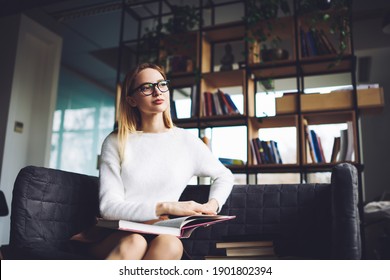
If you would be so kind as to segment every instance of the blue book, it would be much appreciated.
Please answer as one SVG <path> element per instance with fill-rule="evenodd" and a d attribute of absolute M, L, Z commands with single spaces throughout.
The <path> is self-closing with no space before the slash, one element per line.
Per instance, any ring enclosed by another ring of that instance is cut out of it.
<path fill-rule="evenodd" d="M 308 43 L 309 49 L 308 47 L 310 55 L 314 56 L 318 55 L 318 51 L 316 47 L 315 40 L 313 36 L 313 33 L 310 31 L 307 32 L 307 37 Z"/>
<path fill-rule="evenodd" d="M 314 151 L 314 153 L 318 163 L 324 162 L 324 160 L 322 158 L 317 137 L 317 135 L 314 130 L 310 130 L 310 132 L 312 140 Z"/>
<path fill-rule="evenodd" d="M 239 114 L 240 113 L 238 109 L 231 98 L 230 95 L 225 93 L 225 96 L 229 104 L 233 110 L 235 112 Z"/>

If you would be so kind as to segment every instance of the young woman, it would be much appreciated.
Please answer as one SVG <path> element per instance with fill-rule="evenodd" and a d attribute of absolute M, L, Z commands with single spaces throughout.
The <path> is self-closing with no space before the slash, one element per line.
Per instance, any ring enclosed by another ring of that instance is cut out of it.
<path fill-rule="evenodd" d="M 120 103 L 120 113 L 118 131 L 111 134 L 106 138 L 102 146 L 100 172 L 100 209 L 102 217 L 109 219 L 122 219 L 142 222 L 157 219 L 163 215 L 176 215 L 183 216 L 197 214 L 216 214 L 225 202 L 231 191 L 234 179 L 232 173 L 217 160 L 202 141 L 188 132 L 173 125 L 170 115 L 170 105 L 169 82 L 161 68 L 153 64 L 141 64 L 132 72 L 127 75 L 124 82 Z M 182 257 L 183 249 L 181 241 L 176 236 L 166 235 L 153 236 L 121 231 L 115 231 L 93 247 L 92 251 L 97 257 L 111 259 L 178 259 Z M 208 202 L 204 204 L 189 201 L 179 202 L 178 199 L 189 181 L 194 176 L 209 176 L 213 179 Z"/>

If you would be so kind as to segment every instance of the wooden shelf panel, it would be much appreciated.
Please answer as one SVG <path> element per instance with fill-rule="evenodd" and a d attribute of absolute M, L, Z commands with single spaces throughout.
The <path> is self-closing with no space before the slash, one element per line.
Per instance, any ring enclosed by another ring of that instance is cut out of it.
<path fill-rule="evenodd" d="M 248 172 L 249 174 L 258 173 L 291 173 L 300 172 L 300 168 L 299 164 L 262 164 L 258 165 L 249 165 L 248 168 Z"/>
<path fill-rule="evenodd" d="M 195 83 L 196 85 L 196 74 L 192 72 L 190 73 L 186 72 L 183 72 L 179 73 L 171 73 L 168 75 L 168 79 L 170 80 L 171 87 L 174 88 L 188 87 L 190 86 L 192 87 Z"/>
<path fill-rule="evenodd" d="M 291 77 L 297 77 L 297 69 L 295 61 L 291 60 L 281 60 L 279 61 L 275 61 L 263 63 L 250 64 L 249 67 L 251 69 L 251 73 L 258 79 L 278 78 Z"/>
<path fill-rule="evenodd" d="M 298 112 L 298 96 L 300 99 L 301 109 L 302 113 L 314 112 L 319 112 L 345 110 L 351 110 L 354 108 L 353 99 L 353 90 L 344 90 L 340 91 L 337 91 L 326 94 L 289 94 L 276 99 L 276 115 L 289 114 L 294 114 Z M 361 89 L 357 90 L 357 103 L 359 109 L 364 110 L 384 107 L 384 93 L 383 88 L 369 88 L 367 89 Z"/>
<path fill-rule="evenodd" d="M 231 71 L 211 72 L 202 74 L 203 79 L 205 80 L 207 84 L 215 88 L 227 87 L 240 86 L 244 86 L 245 82 L 245 71 L 243 70 L 233 70 Z"/>
<path fill-rule="evenodd" d="M 348 121 L 354 121 L 355 119 L 355 112 L 351 110 L 346 110 L 348 111 L 327 112 L 319 113 L 311 113 L 303 114 L 303 117 L 307 120 L 309 125 L 331 124 L 345 123 Z"/>
<path fill-rule="evenodd" d="M 224 42 L 228 41 L 243 40 L 245 35 L 245 24 L 242 22 L 234 22 L 232 23 L 224 24 L 207 27 L 206 26 L 203 30 L 203 35 L 209 43 L 214 43 Z"/>
<path fill-rule="evenodd" d="M 302 112 L 308 112 L 327 111 L 338 110 L 353 109 L 353 90 L 343 90 L 341 91 L 337 91 L 326 94 L 304 94 L 300 95 L 301 101 L 301 108 Z M 370 88 L 368 89 L 361 89 L 357 90 L 357 102 L 358 108 L 362 109 L 367 108 L 379 108 L 384 106 L 384 99 L 383 88 Z"/>
<path fill-rule="evenodd" d="M 281 116 L 270 117 L 258 118 L 250 118 L 250 123 L 253 129 L 267 128 L 288 127 L 292 127 L 290 126 L 296 127 L 298 124 L 298 116 L 296 115 L 285 115 Z"/>
<path fill-rule="evenodd" d="M 200 128 L 215 127 L 234 126 L 247 125 L 247 119 L 245 115 L 219 115 L 221 116 L 217 116 L 203 117 L 199 118 L 199 124 Z"/>
<path fill-rule="evenodd" d="M 354 57 L 346 54 L 340 58 L 336 55 L 324 55 L 307 58 L 304 58 L 300 61 L 299 66 L 301 70 L 302 75 L 306 76 L 310 76 L 324 74 L 349 72 L 353 70 L 353 63 Z"/>
<path fill-rule="evenodd" d="M 247 166 L 247 171 L 249 174 L 264 173 L 298 173 L 303 172 L 307 173 L 326 172 L 331 172 L 334 166 L 335 166 L 341 162 L 337 162 L 335 163 L 323 163 L 305 164 L 301 165 L 297 164 L 272 164 L 250 165 Z M 363 165 L 359 164 L 355 162 L 348 162 L 355 166 L 360 170 L 363 170 Z"/>
<path fill-rule="evenodd" d="M 176 126 L 183 128 L 198 128 L 198 118 L 187 118 L 185 119 L 174 119 L 173 122 Z"/>
<path fill-rule="evenodd" d="M 275 99 L 275 107 L 276 113 L 277 115 L 290 114 L 296 114 L 298 111 L 298 98 L 299 94 L 297 93 L 293 93 L 295 94 L 282 95 L 284 96 Z"/>
<path fill-rule="evenodd" d="M 315 112 L 322 111 L 343 110 L 352 109 L 353 105 L 352 92 L 348 91 L 343 91 L 341 92 L 333 92 L 326 94 L 300 94 L 299 96 L 301 100 L 301 108 L 302 112 Z"/>
<path fill-rule="evenodd" d="M 296 77 L 299 73 L 304 76 L 310 76 L 327 74 L 338 73 L 342 73 L 352 71 L 353 66 L 352 57 L 350 56 L 345 56 L 340 60 L 334 55 L 323 55 L 304 59 L 300 61 L 296 61 L 291 59 L 257 63 L 249 63 L 249 67 L 256 78 L 262 79 L 271 78 L 275 78 Z"/>
<path fill-rule="evenodd" d="M 357 101 L 359 109 L 366 110 L 364 109 L 380 108 L 384 107 L 385 103 L 384 96 L 384 89 L 382 88 L 369 88 L 367 89 L 361 89 L 357 90 Z"/>

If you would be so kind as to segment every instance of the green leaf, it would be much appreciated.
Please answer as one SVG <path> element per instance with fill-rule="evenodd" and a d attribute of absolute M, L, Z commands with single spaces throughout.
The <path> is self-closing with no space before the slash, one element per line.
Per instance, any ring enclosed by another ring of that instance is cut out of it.
<path fill-rule="evenodd" d="M 330 14 L 326 13 L 323 15 L 323 20 L 326 21 L 330 19 Z"/>

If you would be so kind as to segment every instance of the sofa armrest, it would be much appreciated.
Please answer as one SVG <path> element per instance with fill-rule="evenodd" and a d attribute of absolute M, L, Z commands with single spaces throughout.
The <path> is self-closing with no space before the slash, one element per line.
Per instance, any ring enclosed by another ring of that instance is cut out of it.
<path fill-rule="evenodd" d="M 342 163 L 337 165 L 333 168 L 331 181 L 332 187 L 332 232 L 332 257 L 335 259 L 361 259 L 361 254 L 360 220 L 359 218 L 358 203 L 358 178 L 356 166 L 346 163 Z"/>

